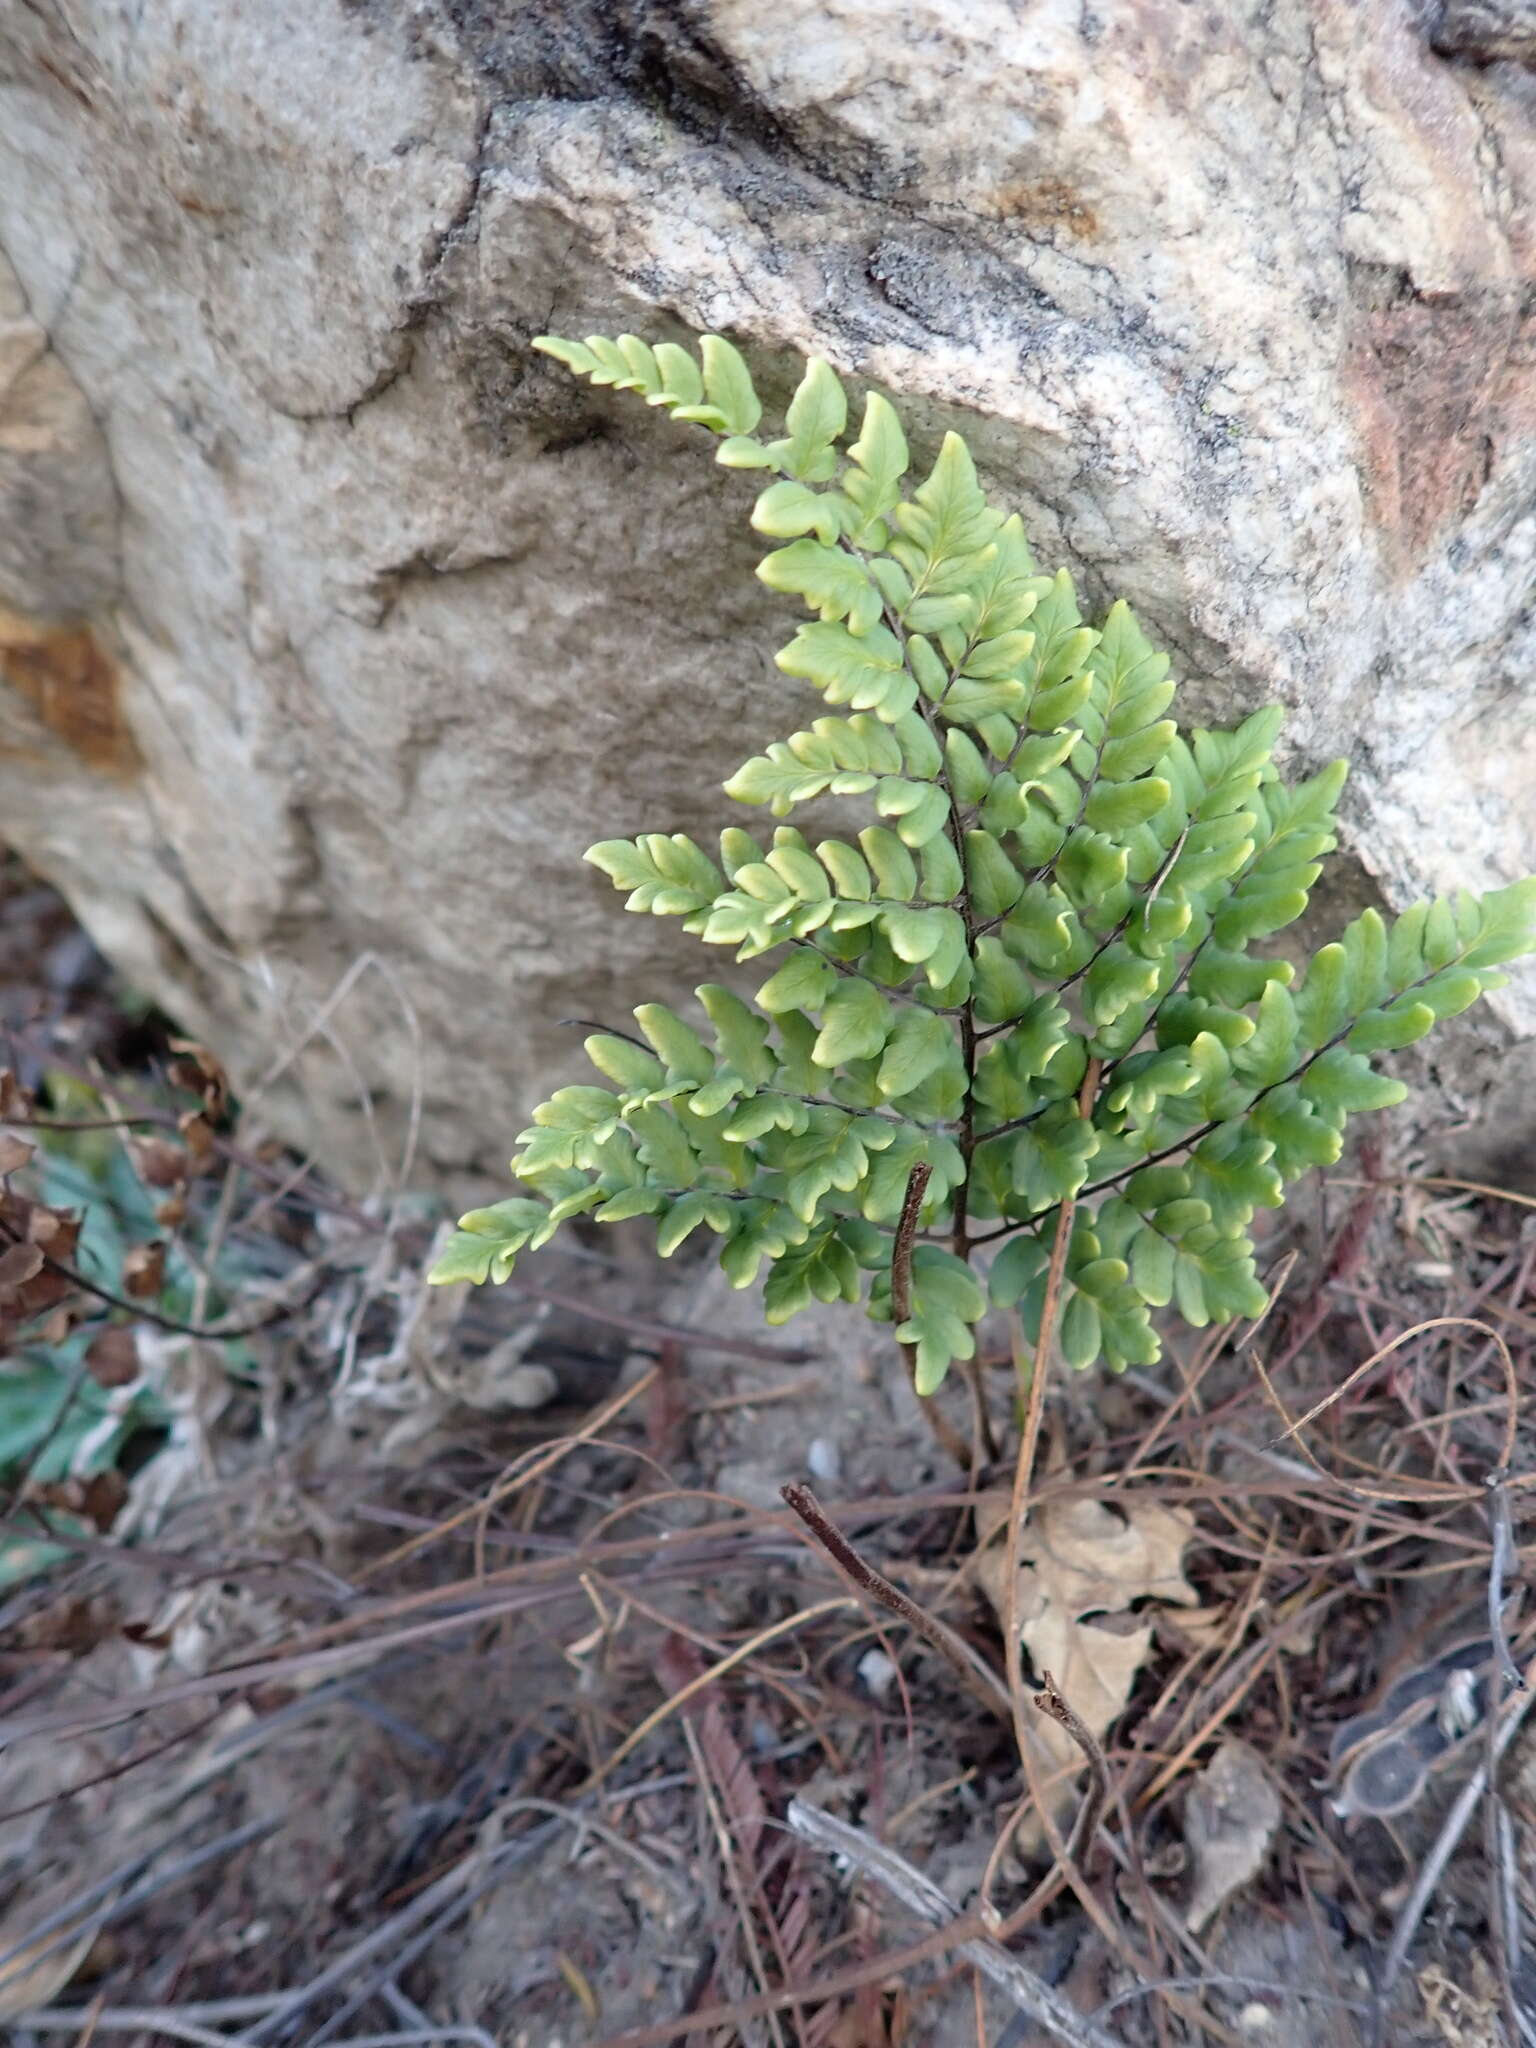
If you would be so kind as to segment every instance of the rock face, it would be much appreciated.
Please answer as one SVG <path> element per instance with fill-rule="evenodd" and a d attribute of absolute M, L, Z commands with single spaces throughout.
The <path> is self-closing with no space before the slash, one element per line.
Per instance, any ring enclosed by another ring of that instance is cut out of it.
<path fill-rule="evenodd" d="M 701 976 L 694 947 L 619 906 L 576 855 L 594 835 L 721 822 L 718 781 L 783 723 L 796 691 L 769 664 L 791 615 L 751 580 L 750 481 L 716 471 L 685 431 L 582 387 L 527 349 L 535 331 L 727 331 L 777 390 L 806 350 L 903 395 L 918 436 L 959 425 L 1049 563 L 1066 562 L 1095 599 L 1123 592 L 1177 657 L 1190 709 L 1224 720 L 1280 697 L 1297 765 L 1348 752 L 1352 851 L 1385 898 L 1506 880 L 1536 865 L 1536 84 L 1525 8 L 1496 1 L 1288 0 L 1220 7 L 1163 0 L 239 0 L 39 0 L 0 28 L 0 832 L 67 891 L 105 948 L 271 1097 L 288 1128 L 347 1166 L 395 1156 L 417 1092 L 427 1165 L 498 1174 L 530 1098 L 574 1058 L 567 1016 L 609 1015 Z M 1515 1026 L 1536 1027 L 1529 984 L 1504 998 Z"/>

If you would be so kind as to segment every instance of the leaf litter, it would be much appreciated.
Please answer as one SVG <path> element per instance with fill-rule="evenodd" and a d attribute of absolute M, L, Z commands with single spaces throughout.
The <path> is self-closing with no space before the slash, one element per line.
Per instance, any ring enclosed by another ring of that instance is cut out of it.
<path fill-rule="evenodd" d="M 1184 1575 L 1183 1556 L 1196 1531 L 1192 1516 L 1147 1494 L 1119 1493 L 1113 1505 L 1087 1495 L 1043 1501 L 1028 1517 L 1019 1544 L 1020 1582 L 1017 1606 L 1022 1644 L 1037 1676 L 1048 1672 L 1094 1738 L 1100 1741 L 1126 1707 L 1153 1644 L 1154 1621 L 1137 1613 L 1139 1602 L 1199 1608 L 1200 1596 Z M 1045 1715 L 1035 1715 L 1028 1724 L 1053 1783 L 1059 1816 L 1072 1810 L 1081 1751 L 1067 1729 Z M 1001 1500 L 977 1508 L 978 1580 L 1003 1626 L 1007 1615 L 1006 1559 L 1000 1539 L 1008 1508 Z"/>

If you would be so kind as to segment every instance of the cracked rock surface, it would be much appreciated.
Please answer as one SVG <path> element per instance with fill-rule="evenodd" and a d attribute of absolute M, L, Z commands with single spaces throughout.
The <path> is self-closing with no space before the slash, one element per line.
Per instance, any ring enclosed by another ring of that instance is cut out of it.
<path fill-rule="evenodd" d="M 100 944 L 254 1082 L 287 1057 L 272 1103 L 292 1133 L 345 1168 L 375 1163 L 363 1083 L 387 1152 L 421 1089 L 423 1160 L 464 1187 L 499 1173 L 530 1099 L 580 1063 L 567 1016 L 608 1017 L 706 976 L 692 941 L 632 917 L 577 856 L 593 836 L 721 823 L 720 780 L 808 702 L 770 663 L 792 615 L 751 579 L 750 481 L 717 471 L 685 431 L 574 383 L 527 348 L 536 331 L 729 332 L 776 394 L 809 350 L 902 396 L 919 446 L 957 425 L 1049 564 L 1066 562 L 1094 602 L 1124 593 L 1177 659 L 1187 714 L 1226 721 L 1273 697 L 1289 704 L 1292 766 L 1350 755 L 1349 845 L 1382 899 L 1508 880 L 1536 865 L 1536 75 L 1523 7 L 1360 0 L 616 0 L 174 0 L 39 2 L 0 25 L 0 831 L 70 896 Z M 1503 996 L 1505 1025 L 1536 1031 L 1531 981 Z"/>

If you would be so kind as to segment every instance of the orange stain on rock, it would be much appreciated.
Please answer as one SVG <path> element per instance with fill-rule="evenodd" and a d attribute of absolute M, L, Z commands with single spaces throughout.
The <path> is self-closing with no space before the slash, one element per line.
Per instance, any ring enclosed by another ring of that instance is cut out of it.
<path fill-rule="evenodd" d="M 1078 240 L 1096 237 L 1099 225 L 1095 213 L 1071 185 L 1056 176 L 1031 180 L 1018 178 L 995 187 L 986 208 L 994 218 L 1018 224 L 1032 232 L 1041 234 L 1057 229 Z"/>
<path fill-rule="evenodd" d="M 1468 516 L 1503 449 L 1529 427 L 1533 381 L 1520 344 L 1517 319 L 1505 294 L 1471 292 L 1438 300 L 1412 297 L 1360 313 L 1344 368 L 1342 389 L 1354 415 L 1363 475 L 1389 559 L 1403 578 L 1415 572 L 1446 529 Z"/>
<path fill-rule="evenodd" d="M 136 772 L 142 760 L 121 708 L 121 669 L 87 624 L 47 624 L 0 607 L 0 679 L 26 701 L 46 729 L 88 767 L 100 773 L 123 776 Z"/>

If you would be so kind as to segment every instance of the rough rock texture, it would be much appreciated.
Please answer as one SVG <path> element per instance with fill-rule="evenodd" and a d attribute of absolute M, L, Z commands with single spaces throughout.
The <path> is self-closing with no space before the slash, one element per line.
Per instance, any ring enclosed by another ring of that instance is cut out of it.
<path fill-rule="evenodd" d="M 904 395 L 921 432 L 959 424 L 1051 563 L 1065 559 L 1095 597 L 1123 591 L 1177 655 L 1195 708 L 1223 719 L 1280 696 L 1297 764 L 1348 751 L 1352 847 L 1385 897 L 1505 880 L 1536 865 L 1536 509 L 1536 93 L 1526 9 L 1508 0 L 1237 0 L 287 0 L 32 0 L 0 21 L 0 577 L 0 830 L 71 895 L 104 947 L 256 1080 L 302 1042 L 275 1098 L 293 1129 L 339 1158 L 369 1159 L 373 1131 L 350 1106 L 366 1081 L 388 1149 L 419 1080 L 428 1161 L 498 1171 L 531 1093 L 572 1057 L 565 1016 L 613 1013 L 698 973 L 694 949 L 618 906 L 575 855 L 595 833 L 719 822 L 716 785 L 753 743 L 778 735 L 793 690 L 768 662 L 789 616 L 750 579 L 749 483 L 716 471 L 685 432 L 574 384 L 526 348 L 539 329 L 727 330 L 777 388 L 805 349 Z M 1529 984 L 1504 1000 L 1515 1025 L 1536 1026 Z"/>

